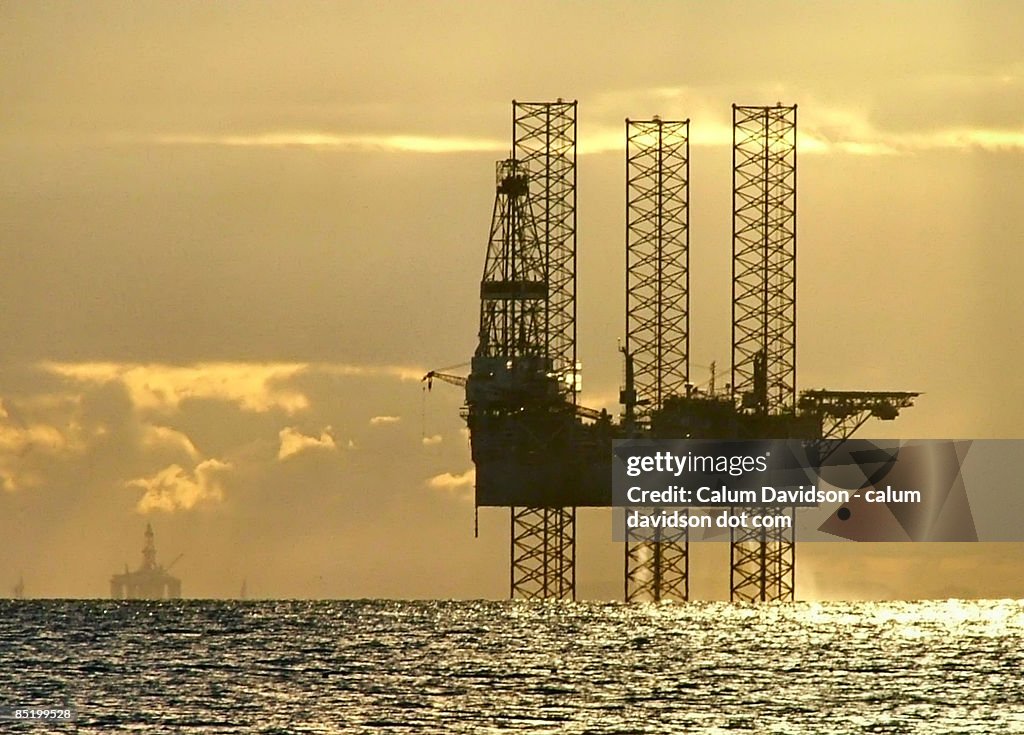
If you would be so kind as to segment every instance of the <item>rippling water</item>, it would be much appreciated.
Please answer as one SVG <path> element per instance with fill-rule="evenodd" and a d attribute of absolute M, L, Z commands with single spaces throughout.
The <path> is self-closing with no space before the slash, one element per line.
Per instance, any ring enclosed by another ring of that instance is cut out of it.
<path fill-rule="evenodd" d="M 833 603 L 747 606 L 707 603 L 681 605 L 539 604 L 500 602 L 281 601 L 219 602 L 0 601 L 0 707 L 74 705 L 79 716 L 74 724 L 0 722 L 0 732 L 267 733 L 923 733 L 1024 733 L 1024 602 Z"/>

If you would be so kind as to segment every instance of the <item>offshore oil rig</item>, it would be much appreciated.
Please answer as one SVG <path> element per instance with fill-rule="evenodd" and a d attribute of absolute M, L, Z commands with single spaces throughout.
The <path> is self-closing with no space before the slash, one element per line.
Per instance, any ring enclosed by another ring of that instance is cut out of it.
<path fill-rule="evenodd" d="M 151 525 L 147 523 L 144 546 L 142 552 L 142 563 L 138 570 L 129 571 L 126 563 L 124 572 L 112 576 L 110 582 L 111 598 L 116 599 L 177 599 L 181 597 L 181 580 L 171 575 L 169 571 L 183 555 L 179 554 L 166 568 L 157 563 L 153 531 Z"/>
<path fill-rule="evenodd" d="M 626 191 L 624 384 L 619 418 L 579 405 L 580 369 L 576 351 L 576 102 L 551 102 L 513 102 L 511 158 L 497 162 L 495 199 L 480 294 L 479 339 L 468 377 L 434 370 L 423 376 L 429 389 L 434 379 L 465 387 L 464 417 L 467 422 L 476 472 L 475 505 L 510 508 L 510 598 L 576 599 L 576 507 L 611 507 L 612 441 L 617 438 L 696 439 L 801 439 L 838 445 L 872 417 L 890 421 L 919 394 L 911 392 L 796 390 L 796 106 L 733 106 L 732 339 L 731 381 L 721 390 L 696 388 L 690 377 L 689 120 L 625 120 Z M 793 529 L 731 529 L 730 586 L 732 601 L 788 601 L 795 597 L 795 538 Z M 626 539 L 624 566 L 625 600 L 689 599 L 689 539 L 684 530 L 668 539 Z"/>

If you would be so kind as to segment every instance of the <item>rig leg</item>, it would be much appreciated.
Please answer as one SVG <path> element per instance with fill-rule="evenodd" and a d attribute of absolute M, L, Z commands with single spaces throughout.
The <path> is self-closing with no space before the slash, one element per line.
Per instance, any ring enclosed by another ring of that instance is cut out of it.
<path fill-rule="evenodd" d="M 630 539 L 628 528 L 625 548 L 625 602 L 673 600 L 687 601 L 689 593 L 689 549 L 688 532 L 684 530 L 679 537 L 673 539 L 643 540 Z M 659 538 L 662 532 L 658 529 Z"/>
<path fill-rule="evenodd" d="M 795 543 L 794 528 L 769 529 L 737 528 L 731 530 L 731 601 L 736 602 L 786 602 L 795 600 Z M 745 511 L 752 513 L 759 512 L 754 508 L 734 509 L 734 513 Z"/>
<path fill-rule="evenodd" d="M 515 599 L 550 599 L 575 600 L 575 535 L 576 517 L 575 508 L 522 508 L 512 507 L 510 515 L 511 525 L 510 558 L 510 598 Z"/>

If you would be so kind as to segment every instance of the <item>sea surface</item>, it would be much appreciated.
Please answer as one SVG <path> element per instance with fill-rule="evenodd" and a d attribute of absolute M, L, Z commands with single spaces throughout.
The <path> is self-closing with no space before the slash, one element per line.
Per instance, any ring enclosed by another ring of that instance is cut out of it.
<path fill-rule="evenodd" d="M 0 706 L 8 716 L 14 708 L 75 708 L 77 719 L 68 723 L 1 720 L 0 732 L 159 733 L 692 733 L 1024 733 L 1024 601 L 945 601 L 902 603 L 806 603 L 748 606 L 708 603 L 634 605 L 590 603 L 334 601 L 183 601 L 149 602 L 0 600 Z"/>

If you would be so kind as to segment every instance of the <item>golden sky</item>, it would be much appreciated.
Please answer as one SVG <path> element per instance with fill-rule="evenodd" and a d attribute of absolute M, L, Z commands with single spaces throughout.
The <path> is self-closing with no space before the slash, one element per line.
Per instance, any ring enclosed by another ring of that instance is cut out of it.
<path fill-rule="evenodd" d="M 1024 56 L 1019 49 L 1024 7 L 1014 2 L 683 3 L 51 2 L 0 3 L 0 592 L 23 574 L 29 596 L 104 596 L 110 573 L 138 562 L 145 522 L 152 521 L 163 559 L 186 553 L 177 566 L 187 596 L 233 596 L 245 577 L 254 596 L 503 597 L 507 591 L 508 515 L 482 511 L 480 539 L 474 539 L 470 463 L 457 389 L 441 386 L 424 400 L 417 377 L 427 369 L 467 361 L 475 345 L 478 288 L 493 198 L 493 161 L 507 154 L 511 99 L 579 99 L 579 351 L 584 367 L 584 403 L 614 409 L 621 369 L 614 342 L 623 333 L 623 118 L 691 118 L 692 361 L 697 377 L 713 359 L 723 371 L 729 363 L 730 104 L 799 104 L 799 383 L 802 388 L 921 390 L 926 394 L 897 423 L 869 425 L 862 435 L 932 438 L 1024 438 L 1024 290 Z M 1017 547 L 856 547 L 835 544 L 800 551 L 798 596 L 1024 595 L 1018 576 L 1024 555 Z M 621 548 L 612 544 L 606 511 L 580 512 L 580 596 L 612 599 L 621 594 Z M 695 550 L 696 597 L 726 595 L 725 545 Z"/>

